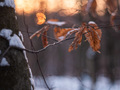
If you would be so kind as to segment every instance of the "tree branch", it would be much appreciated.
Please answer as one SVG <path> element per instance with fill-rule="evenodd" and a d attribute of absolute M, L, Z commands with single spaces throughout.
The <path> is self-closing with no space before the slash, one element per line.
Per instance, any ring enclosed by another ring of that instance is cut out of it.
<path fill-rule="evenodd" d="M 46 87 L 47 85 L 48 90 L 51 90 L 48 85 L 46 81 L 43 73 L 42 70 L 41 66 L 40 66 L 38 57 L 37 53 L 35 53 L 37 60 L 36 60 L 41 74 L 45 83 Z M 24 24 L 25 26 L 27 31 L 28 37 L 30 37 L 29 32 L 28 26 L 25 21 L 25 16 L 23 11 L 23 14 Z M 29 39 L 32 47 L 33 49 L 34 51 L 35 49 L 31 39 Z"/>

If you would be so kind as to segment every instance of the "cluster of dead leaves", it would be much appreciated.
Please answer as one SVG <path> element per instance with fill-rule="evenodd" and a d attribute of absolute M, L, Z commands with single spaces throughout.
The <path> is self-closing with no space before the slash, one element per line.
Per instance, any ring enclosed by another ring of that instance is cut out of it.
<path fill-rule="evenodd" d="M 62 41 L 68 39 L 68 37 L 70 37 L 74 32 L 75 36 L 74 39 L 70 46 L 69 47 L 68 51 L 70 52 L 74 49 L 77 49 L 79 44 L 80 46 L 81 44 L 83 35 L 85 35 L 86 39 L 86 41 L 88 41 L 90 45 L 93 50 L 100 53 L 99 48 L 100 50 L 100 45 L 102 33 L 101 29 L 99 29 L 96 23 L 92 21 L 91 20 L 88 24 L 86 23 L 82 23 L 82 25 L 80 27 L 76 28 L 61 28 L 60 25 L 61 21 L 60 23 L 58 20 L 47 20 L 52 23 L 47 23 L 46 21 L 46 25 L 42 28 L 36 32 L 32 35 L 31 35 L 30 39 L 31 39 L 35 36 L 40 37 L 41 35 L 42 42 L 44 47 L 46 47 L 48 45 L 47 32 L 50 27 L 50 25 L 55 25 L 54 30 L 54 34 L 55 38 L 59 41 Z"/>
<path fill-rule="evenodd" d="M 49 31 L 50 25 L 59 26 L 61 26 L 65 24 L 65 22 L 61 21 L 56 20 L 58 19 L 49 19 L 48 21 L 44 22 L 43 22 L 45 18 L 44 19 L 44 14 L 40 13 L 39 12 L 40 16 L 39 14 L 40 17 L 38 18 L 37 16 L 38 20 L 37 18 L 37 24 L 40 25 L 44 23 L 45 23 L 45 26 L 41 28 L 41 29 L 37 31 L 33 34 L 30 36 L 30 40 L 31 39 L 36 36 L 39 37 L 41 36 L 42 44 L 43 42 L 43 47 L 46 47 L 48 44 L 47 33 L 48 29 Z M 41 20 L 42 18 L 42 22 Z M 40 19 L 39 20 L 39 18 L 40 18 Z"/>
<path fill-rule="evenodd" d="M 120 14 L 119 16 L 120 12 L 118 12 L 119 10 L 119 0 L 87 0 L 89 1 L 85 4 L 81 6 L 81 10 L 83 14 L 89 13 L 90 12 L 93 17 L 97 17 L 97 13 L 95 12 L 97 12 L 97 8 L 100 8 L 98 6 L 100 2 L 102 7 L 103 4 L 104 9 L 102 9 L 99 11 L 98 12 L 104 13 L 105 15 L 106 11 L 111 15 L 110 18 L 110 24 L 114 27 L 112 28 L 116 31 L 119 31 L 120 29 L 120 25 L 117 24 L 116 26 L 116 20 L 118 24 L 119 23 L 120 23 L 119 21 L 118 23 L 118 18 L 120 18 Z M 84 0 L 83 1 L 84 3 Z"/>
<path fill-rule="evenodd" d="M 82 41 L 82 36 L 85 35 L 86 39 L 89 43 L 93 50 L 99 52 L 100 54 L 99 48 L 100 50 L 100 45 L 102 33 L 101 29 L 98 28 L 97 24 L 96 24 L 92 21 L 91 20 L 88 24 L 84 23 L 78 28 L 69 28 L 61 29 L 60 27 L 56 27 L 54 28 L 54 32 L 56 39 L 61 40 L 65 40 L 66 38 L 67 37 L 74 33 L 75 33 L 75 37 L 73 41 L 69 47 L 68 51 L 70 52 L 74 49 L 77 49 L 79 44 L 80 46 Z"/>

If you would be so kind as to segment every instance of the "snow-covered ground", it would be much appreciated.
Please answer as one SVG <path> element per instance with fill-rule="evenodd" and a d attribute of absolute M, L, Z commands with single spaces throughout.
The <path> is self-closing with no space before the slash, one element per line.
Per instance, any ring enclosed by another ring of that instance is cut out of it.
<path fill-rule="evenodd" d="M 119 80 L 112 84 L 108 78 L 101 76 L 99 76 L 96 83 L 94 85 L 92 82 L 91 78 L 89 76 L 85 75 L 86 76 L 82 77 L 82 79 L 77 77 L 63 76 L 51 76 L 46 78 L 48 84 L 51 89 L 52 87 L 52 90 L 120 90 L 120 80 Z M 35 83 L 35 90 L 48 90 L 45 85 L 42 78 L 41 77 L 37 78 L 39 77 L 35 78 L 34 77 Z"/>

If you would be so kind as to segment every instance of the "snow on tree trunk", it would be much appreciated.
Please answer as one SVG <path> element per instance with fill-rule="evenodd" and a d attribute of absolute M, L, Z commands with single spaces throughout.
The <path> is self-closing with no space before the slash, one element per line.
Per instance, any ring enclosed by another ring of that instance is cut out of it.
<path fill-rule="evenodd" d="M 0 90 L 33 90 L 32 78 L 31 71 L 29 67 L 28 63 L 25 56 L 24 55 L 23 51 L 17 49 L 11 48 L 7 53 L 0 61 Z M 14 10 L 15 5 L 14 4 L 14 0 L 0 0 L 0 57 L 10 45 L 20 47 L 24 47 L 19 37 L 18 36 L 19 29 L 18 28 L 15 13 L 15 8 Z"/>

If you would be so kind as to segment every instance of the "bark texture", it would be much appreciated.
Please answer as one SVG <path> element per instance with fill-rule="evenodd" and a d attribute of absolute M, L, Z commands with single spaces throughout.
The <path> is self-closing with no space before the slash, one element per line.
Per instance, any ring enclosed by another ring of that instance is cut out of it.
<path fill-rule="evenodd" d="M 31 90 L 32 85 L 30 81 L 30 76 L 31 78 L 30 74 L 27 61 L 26 60 L 24 56 L 23 51 L 22 51 L 15 49 L 10 49 L 4 57 L 5 57 L 7 61 L 10 65 L 11 66 L 0 66 L 0 90 Z M 15 32 L 17 35 L 18 31 L 18 27 L 17 22 L 15 18 L 15 10 L 13 8 L 5 6 L 3 7 L 0 6 L 0 32 L 3 28 L 7 29 L 11 29 L 13 31 L 13 35 Z M 9 41 L 2 37 L 0 37 L 0 49 L 2 53 L 9 47 Z M 1 3 L 4 0 L 0 0 Z"/>

